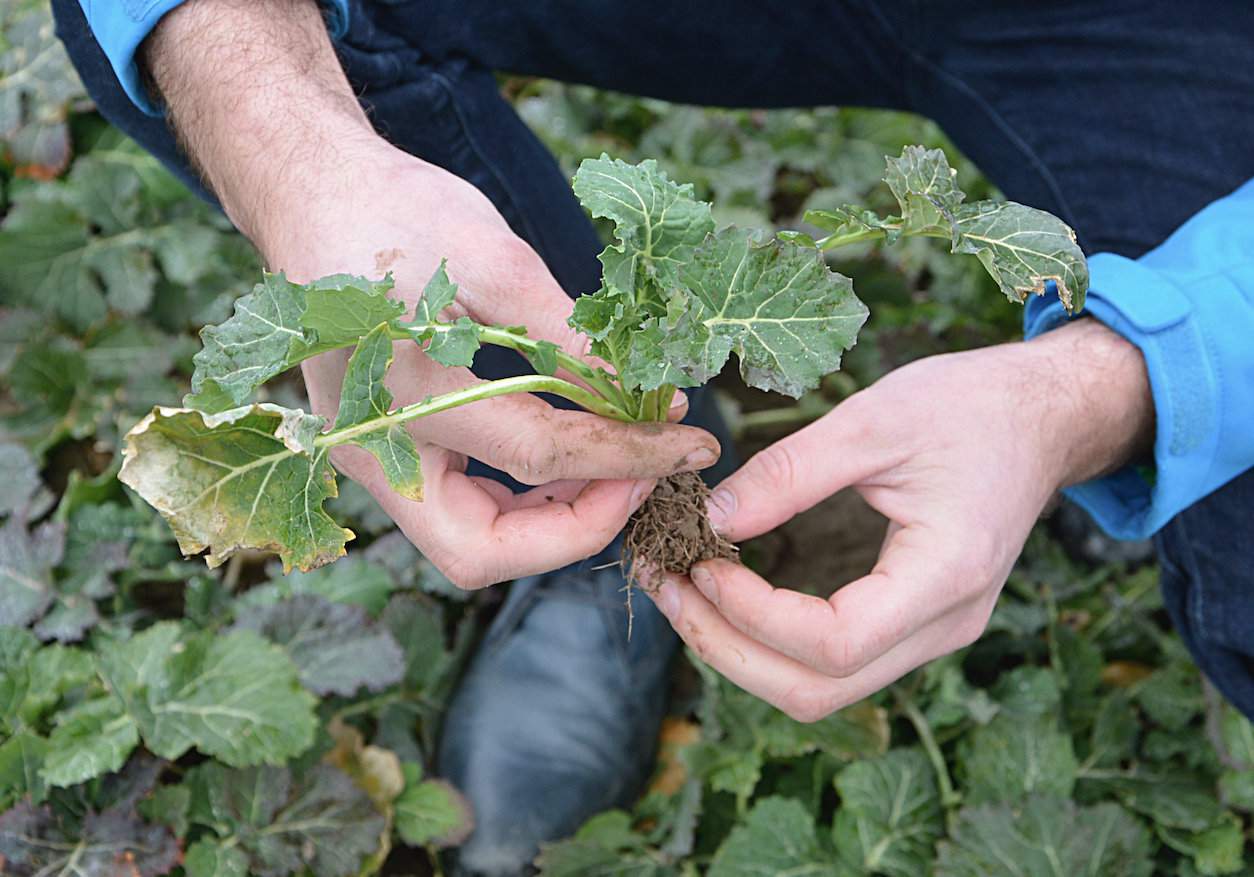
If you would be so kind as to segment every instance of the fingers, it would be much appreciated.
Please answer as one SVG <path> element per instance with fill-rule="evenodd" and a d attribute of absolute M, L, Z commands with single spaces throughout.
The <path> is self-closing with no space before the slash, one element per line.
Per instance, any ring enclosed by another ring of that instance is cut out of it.
<path fill-rule="evenodd" d="M 891 443 L 886 444 L 885 437 L 876 434 L 866 406 L 855 395 L 828 415 L 759 452 L 715 489 L 710 501 L 711 522 L 717 531 L 733 541 L 739 541 L 759 535 L 781 524 L 841 489 L 867 477 L 890 463 Z"/>
<path fill-rule="evenodd" d="M 573 485 L 559 484 L 539 504 L 531 496 L 521 502 L 461 472 L 464 463 L 458 456 L 430 445 L 421 448 L 424 471 L 424 500 L 420 503 L 408 501 L 391 491 L 379 473 L 359 471 L 365 460 L 355 460 L 349 464 L 388 514 L 429 559 L 455 584 L 468 589 L 559 568 L 593 555 L 610 543 L 652 488 L 652 481 L 609 480 L 589 482 L 572 495 Z"/>
<path fill-rule="evenodd" d="M 921 527 L 906 527 L 894 532 L 872 573 L 840 589 L 827 600 L 788 589 L 775 588 L 743 566 L 725 561 L 709 561 L 692 569 L 694 585 L 734 628 L 762 644 L 828 676 L 843 678 L 853 676 L 940 617 L 966 606 L 988 591 L 986 577 L 970 572 L 953 555 L 961 543 Z"/>
<path fill-rule="evenodd" d="M 887 686 L 923 663 L 969 644 L 968 632 L 973 629 L 982 630 L 983 624 L 974 625 L 964 618 L 959 624 L 953 615 L 946 615 L 856 673 L 844 678 L 831 678 L 751 638 L 731 624 L 692 583 L 681 577 L 670 577 L 658 593 L 656 601 L 686 644 L 704 661 L 740 687 L 772 704 L 798 721 L 816 721 Z"/>
<path fill-rule="evenodd" d="M 559 480 L 654 478 L 707 467 L 716 461 L 721 451 L 717 438 L 697 428 L 675 424 L 617 422 L 586 412 L 555 408 L 540 398 L 524 393 L 486 399 L 411 422 L 410 431 L 418 441 L 443 447 L 474 458 L 506 473 L 524 484 L 537 485 Z M 386 382 L 399 407 L 419 402 L 426 398 L 481 383 L 468 369 L 440 367 L 426 359 L 414 344 L 397 344 L 394 352 L 395 360 Z"/>
<path fill-rule="evenodd" d="M 512 395 L 483 401 L 417 421 L 412 430 L 418 439 L 461 452 L 506 473 L 524 484 L 537 485 L 560 480 L 657 478 L 681 471 L 694 471 L 712 465 L 722 451 L 716 438 L 702 430 L 678 424 L 622 423 L 585 412 L 554 408 L 536 396 Z"/>

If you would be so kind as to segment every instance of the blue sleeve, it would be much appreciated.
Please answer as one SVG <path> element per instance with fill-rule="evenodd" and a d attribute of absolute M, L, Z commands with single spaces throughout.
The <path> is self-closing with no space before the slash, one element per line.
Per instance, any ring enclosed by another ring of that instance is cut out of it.
<path fill-rule="evenodd" d="M 136 106 L 149 115 L 160 116 L 162 111 L 152 104 L 142 85 L 134 54 L 142 41 L 165 14 L 181 4 L 185 0 L 79 0 L 90 29 L 110 62 L 120 83 Z M 343 36 L 348 27 L 348 0 L 321 0 L 333 40 Z"/>
<path fill-rule="evenodd" d="M 1089 259 L 1091 285 L 1085 311 L 1136 345 L 1144 355 L 1156 410 L 1155 471 L 1127 467 L 1108 476 L 1069 488 L 1065 493 L 1088 511 L 1112 537 L 1127 539 L 1145 538 L 1166 524 L 1173 516 L 1254 465 L 1254 180 L 1205 208 L 1178 229 L 1164 243 L 1135 261 L 1105 252 Z M 1068 321 L 1057 297 L 1031 300 L 1024 318 L 1029 339 Z"/>

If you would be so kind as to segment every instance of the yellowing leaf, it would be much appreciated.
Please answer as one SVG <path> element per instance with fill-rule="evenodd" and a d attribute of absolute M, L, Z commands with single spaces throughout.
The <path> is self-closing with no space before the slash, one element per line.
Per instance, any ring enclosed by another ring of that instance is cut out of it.
<path fill-rule="evenodd" d="M 338 526 L 322 508 L 323 501 L 336 495 L 335 479 L 324 449 L 313 445 L 323 420 L 300 412 L 264 403 L 210 415 L 191 409 L 157 408 L 128 433 L 120 479 L 164 515 L 185 554 L 192 555 L 208 549 L 207 562 L 213 568 L 241 549 L 277 550 L 286 568 L 310 569 L 341 557 L 352 532 Z"/>

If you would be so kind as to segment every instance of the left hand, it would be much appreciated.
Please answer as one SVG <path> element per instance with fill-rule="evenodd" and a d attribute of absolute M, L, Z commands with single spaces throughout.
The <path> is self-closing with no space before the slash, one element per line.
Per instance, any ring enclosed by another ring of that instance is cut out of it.
<path fill-rule="evenodd" d="M 1111 471 L 1151 447 L 1154 411 L 1143 359 L 1137 349 L 1094 320 L 1081 320 L 1031 341 L 927 358 L 901 368 L 844 402 L 820 420 L 760 452 L 716 489 L 711 501 L 712 524 L 724 535 L 737 542 L 766 532 L 845 487 L 852 487 L 891 522 L 875 569 L 825 599 L 773 586 L 746 568 L 723 560 L 697 564 L 688 577 L 667 576 L 653 598 L 696 655 L 736 683 L 801 721 L 815 721 L 882 688 L 926 662 L 972 643 L 983 632 L 1003 585 L 1034 523 L 1059 488 Z"/>

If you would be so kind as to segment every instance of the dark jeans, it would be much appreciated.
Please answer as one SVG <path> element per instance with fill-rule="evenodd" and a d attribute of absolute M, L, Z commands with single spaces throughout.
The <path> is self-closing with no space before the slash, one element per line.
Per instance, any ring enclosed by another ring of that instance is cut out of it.
<path fill-rule="evenodd" d="M 1200 7 L 1166 0 L 986 0 L 977 4 L 958 0 L 794 0 L 790 3 L 573 0 L 396 0 L 354 1 L 351 30 L 338 46 L 347 73 L 383 133 L 396 144 L 465 178 L 484 191 L 572 294 L 597 288 L 599 241 L 553 160 L 498 93 L 492 71 L 531 74 L 689 103 L 765 107 L 847 104 L 915 110 L 933 118 L 1010 198 L 1052 211 L 1077 228 L 1084 249 L 1136 256 L 1156 245 L 1192 214 L 1254 175 L 1254 16 L 1246 0 L 1215 0 Z M 1239 708 L 1254 717 L 1254 469 L 1175 518 L 1157 537 L 1165 599 L 1174 621 L 1202 668 Z M 77 0 L 54 0 L 60 32 L 101 111 L 198 189 L 163 122 L 141 116 L 124 96 L 83 21 Z M 515 367 L 510 359 L 483 362 L 487 375 Z"/>

